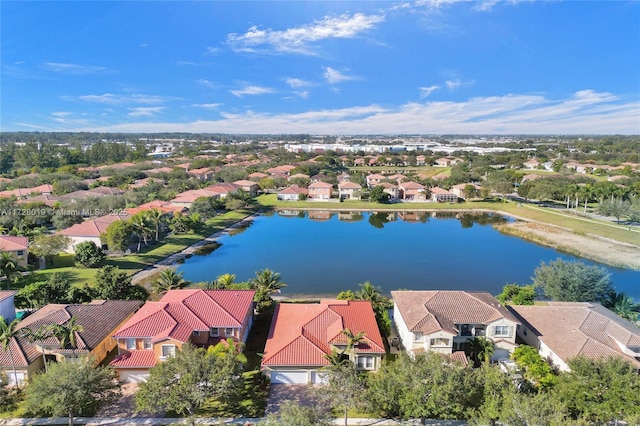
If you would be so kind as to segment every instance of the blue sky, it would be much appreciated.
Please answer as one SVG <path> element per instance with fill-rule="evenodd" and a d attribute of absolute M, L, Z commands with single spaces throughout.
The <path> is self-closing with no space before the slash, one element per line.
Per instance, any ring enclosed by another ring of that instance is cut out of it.
<path fill-rule="evenodd" d="M 640 134 L 640 1 L 471 1 L 439 0 L 408 2 L 278 1 L 228 2 L 118 1 L 102 2 L 4 1 L 0 2 L 1 30 L 0 130 L 7 131 L 199 132 L 242 133 L 380 134 Z"/>

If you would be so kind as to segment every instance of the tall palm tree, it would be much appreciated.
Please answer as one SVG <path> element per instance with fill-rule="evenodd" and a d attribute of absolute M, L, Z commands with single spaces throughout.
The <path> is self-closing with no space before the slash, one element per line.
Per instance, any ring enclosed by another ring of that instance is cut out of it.
<path fill-rule="evenodd" d="M 236 275 L 227 273 L 217 277 L 216 282 L 216 288 L 223 289 L 229 288 L 231 285 L 235 283 Z"/>
<path fill-rule="evenodd" d="M 11 289 L 10 288 L 10 283 L 12 279 L 17 273 L 17 263 L 15 257 L 11 253 L 7 252 L 2 252 L 0 255 L 0 276 L 4 277 L 7 285 L 7 290 Z"/>
<path fill-rule="evenodd" d="M 137 250 L 139 253 L 141 245 L 141 241 L 148 245 L 147 240 L 151 236 L 152 230 L 147 220 L 147 216 L 143 214 L 139 214 L 133 216 L 130 220 L 133 226 L 134 232 L 138 237 L 138 246 Z"/>
<path fill-rule="evenodd" d="M 154 208 L 146 211 L 146 216 L 150 223 L 154 226 L 155 234 L 155 242 L 159 241 L 159 235 L 160 225 L 162 224 L 164 216 L 164 212 Z"/>
<path fill-rule="evenodd" d="M 484 337 L 474 337 L 470 342 L 471 359 L 473 360 L 476 367 L 483 363 L 489 362 L 494 353 L 494 342 Z"/>
<path fill-rule="evenodd" d="M 324 354 L 325 359 L 329 361 L 331 365 L 337 365 L 345 362 L 349 359 L 354 348 L 365 339 L 364 338 L 367 333 L 363 332 L 354 333 L 348 328 L 342 329 L 342 333 L 346 338 L 346 345 L 339 351 L 334 348 L 330 354 Z"/>
<path fill-rule="evenodd" d="M 41 325 L 38 329 L 34 331 L 29 328 L 25 328 L 21 329 L 21 335 L 26 338 L 37 347 L 39 348 L 42 353 L 45 373 L 47 372 L 47 362 L 45 352 L 43 346 L 37 344 L 43 342 L 50 337 L 54 336 L 49 326 L 45 325 Z"/>
<path fill-rule="evenodd" d="M 256 271 L 256 277 L 251 280 L 251 284 L 256 290 L 261 291 L 267 294 L 272 294 L 280 291 L 280 289 L 287 286 L 287 284 L 281 281 L 280 274 L 273 271 L 267 268 L 266 268 L 261 271 Z"/>
<path fill-rule="evenodd" d="M 2 350 L 9 353 L 10 359 L 12 364 L 13 376 L 17 387 L 19 386 L 16 369 L 15 362 L 11 348 L 11 343 L 19 334 L 19 330 L 15 329 L 19 321 L 16 317 L 11 323 L 7 323 L 3 316 L 0 316 L 0 346 Z"/>
<path fill-rule="evenodd" d="M 153 284 L 153 288 L 156 293 L 161 294 L 165 293 L 170 290 L 175 289 L 179 289 L 183 287 L 186 283 L 183 277 L 183 273 L 178 273 L 175 268 L 166 268 L 160 272 L 159 276 Z"/>
<path fill-rule="evenodd" d="M 355 293 L 358 299 L 370 301 L 374 309 L 378 305 L 383 301 L 381 292 L 379 287 L 374 286 L 368 281 L 363 282 L 365 283 L 359 284 L 360 290 Z"/>
<path fill-rule="evenodd" d="M 65 324 L 52 324 L 50 328 L 52 335 L 60 341 L 60 345 L 63 350 L 69 347 L 72 351 L 73 358 L 75 358 L 75 350 L 77 346 L 76 334 L 83 331 L 83 326 L 79 324 L 76 324 L 76 317 L 72 316 Z"/>

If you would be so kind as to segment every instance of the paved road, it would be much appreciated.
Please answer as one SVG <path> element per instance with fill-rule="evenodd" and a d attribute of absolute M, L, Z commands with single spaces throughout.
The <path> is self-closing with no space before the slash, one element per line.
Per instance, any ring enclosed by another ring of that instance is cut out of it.
<path fill-rule="evenodd" d="M 127 425 L 215 425 L 259 425 L 263 419 L 257 418 L 240 418 L 236 419 L 214 418 L 181 419 L 149 418 L 115 419 L 113 418 L 74 418 L 74 424 L 83 425 L 116 425 L 120 426 Z M 439 420 L 428 420 L 422 423 L 420 420 L 398 421 L 386 419 L 355 419 L 348 419 L 348 425 L 372 426 L 403 425 L 458 426 L 466 426 L 468 423 L 461 421 Z M 0 420 L 0 425 L 14 426 L 21 425 L 59 425 L 68 424 L 68 418 L 37 418 L 7 419 Z M 343 419 L 336 419 L 334 424 L 339 425 L 345 424 Z"/>

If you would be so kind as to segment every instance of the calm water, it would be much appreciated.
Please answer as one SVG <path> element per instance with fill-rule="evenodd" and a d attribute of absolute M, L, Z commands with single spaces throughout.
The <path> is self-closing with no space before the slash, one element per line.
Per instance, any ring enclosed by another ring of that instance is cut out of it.
<path fill-rule="evenodd" d="M 506 220 L 498 215 L 462 215 L 439 213 L 435 217 L 430 213 L 376 213 L 281 212 L 268 216 L 257 217 L 248 228 L 234 235 L 226 235 L 217 240 L 223 245 L 210 255 L 192 257 L 178 268 L 191 282 L 210 281 L 225 273 L 235 274 L 238 281 L 245 281 L 255 276 L 255 271 L 268 268 L 280 273 L 283 281 L 289 285 L 283 291 L 283 295 L 334 295 L 343 290 L 358 288 L 358 284 L 368 280 L 386 292 L 397 289 L 445 289 L 480 290 L 498 294 L 505 283 L 530 284 L 534 269 L 542 262 L 558 259 L 575 260 L 579 259 L 515 237 L 503 235 L 492 228 L 491 222 Z M 640 299 L 640 272 L 606 267 L 610 272 L 617 291 L 623 291 L 636 299 Z"/>

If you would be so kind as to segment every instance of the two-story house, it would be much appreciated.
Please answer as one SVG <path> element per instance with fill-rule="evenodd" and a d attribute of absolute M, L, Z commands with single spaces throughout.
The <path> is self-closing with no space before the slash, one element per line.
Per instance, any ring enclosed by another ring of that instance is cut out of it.
<path fill-rule="evenodd" d="M 333 189 L 333 185 L 329 183 L 323 182 L 316 182 L 309 185 L 308 190 L 308 198 L 314 200 L 321 200 L 325 201 L 331 199 Z"/>
<path fill-rule="evenodd" d="M 0 235 L 0 252 L 6 252 L 11 254 L 14 258 L 17 264 L 24 268 L 28 267 L 27 266 L 28 260 L 28 241 L 27 237 L 16 236 Z"/>
<path fill-rule="evenodd" d="M 113 335 L 118 344 L 118 356 L 109 364 L 117 370 L 121 382 L 138 382 L 146 380 L 150 368 L 172 356 L 186 343 L 202 347 L 214 345 L 229 338 L 239 342 L 245 342 L 253 322 L 253 298 L 256 292 L 252 290 L 218 290 L 187 289 L 169 291 L 157 302 L 146 302 L 142 308 Z"/>
<path fill-rule="evenodd" d="M 385 350 L 370 301 L 324 300 L 317 304 L 297 304 L 281 303 L 276 306 L 261 365 L 263 373 L 275 384 L 315 384 L 322 383 L 324 379 L 322 368 L 331 364 L 325 356 L 331 354 L 334 350 L 338 352 L 345 351 L 348 344 L 348 337 L 344 332 L 347 328 L 353 335 L 363 332 L 364 336 L 347 355 L 359 370 L 378 370 Z"/>
<path fill-rule="evenodd" d="M 391 291 L 394 304 L 394 322 L 401 342 L 406 351 L 411 355 L 421 351 L 432 351 L 445 354 L 452 354 L 458 351 L 464 351 L 468 353 L 470 340 L 480 335 L 494 342 L 495 348 L 493 359 L 508 357 L 515 347 L 516 331 L 519 322 L 515 316 L 505 308 L 490 294 L 485 292 L 451 291 Z"/>
<path fill-rule="evenodd" d="M 347 199 L 357 200 L 361 199 L 362 187 L 360 184 L 353 182 L 345 181 L 338 184 L 339 196 L 340 200 Z"/>

